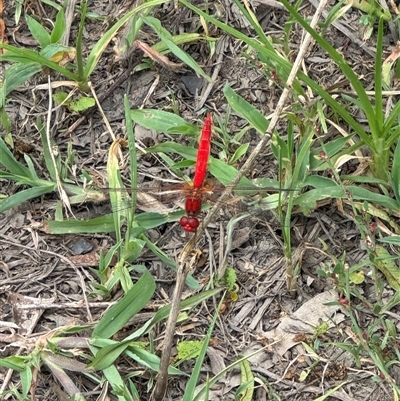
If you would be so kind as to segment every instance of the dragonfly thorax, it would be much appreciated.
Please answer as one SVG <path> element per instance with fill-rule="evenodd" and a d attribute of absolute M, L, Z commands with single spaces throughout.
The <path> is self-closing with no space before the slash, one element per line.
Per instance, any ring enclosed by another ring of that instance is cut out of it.
<path fill-rule="evenodd" d="M 193 197 L 188 197 L 185 202 L 185 210 L 188 216 L 194 216 L 198 215 L 201 211 L 202 207 L 202 200 L 200 196 L 199 197 L 195 197 L 191 196 Z"/>

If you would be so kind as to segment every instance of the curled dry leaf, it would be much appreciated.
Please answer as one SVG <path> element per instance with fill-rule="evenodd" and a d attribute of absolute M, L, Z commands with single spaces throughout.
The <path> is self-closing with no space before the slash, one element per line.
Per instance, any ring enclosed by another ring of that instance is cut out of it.
<path fill-rule="evenodd" d="M 154 61 L 169 69 L 173 71 L 177 71 L 182 69 L 184 64 L 182 63 L 174 63 L 169 60 L 168 57 L 164 56 L 160 53 L 156 51 L 149 46 L 145 43 L 140 41 L 136 41 L 135 43 L 137 47 L 143 51 L 146 55 Z"/>

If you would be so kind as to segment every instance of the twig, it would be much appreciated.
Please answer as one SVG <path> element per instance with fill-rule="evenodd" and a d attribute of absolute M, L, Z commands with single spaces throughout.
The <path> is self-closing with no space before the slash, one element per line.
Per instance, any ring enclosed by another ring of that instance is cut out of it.
<path fill-rule="evenodd" d="M 179 314 L 181 298 L 186 278 L 189 272 L 191 272 L 196 264 L 199 256 L 198 252 L 193 253 L 189 248 L 190 240 L 184 248 L 178 263 L 177 277 L 171 305 L 171 309 L 167 323 L 164 341 L 164 346 L 161 358 L 159 372 L 157 379 L 151 398 L 152 401 L 162 401 L 166 392 L 168 375 L 168 369 L 170 362 L 170 358 L 173 342 L 175 330 L 176 322 Z M 188 252 L 192 253 L 191 259 L 188 258 L 189 254 Z"/>

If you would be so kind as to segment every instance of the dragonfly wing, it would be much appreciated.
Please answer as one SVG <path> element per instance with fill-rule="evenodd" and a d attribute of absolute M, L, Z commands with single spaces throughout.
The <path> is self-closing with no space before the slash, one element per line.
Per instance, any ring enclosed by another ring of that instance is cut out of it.
<path fill-rule="evenodd" d="M 176 210 L 176 207 L 169 207 L 162 201 L 157 199 L 149 193 L 145 193 L 139 192 L 137 195 L 137 208 L 145 212 L 157 212 L 163 214 L 171 213 Z"/>

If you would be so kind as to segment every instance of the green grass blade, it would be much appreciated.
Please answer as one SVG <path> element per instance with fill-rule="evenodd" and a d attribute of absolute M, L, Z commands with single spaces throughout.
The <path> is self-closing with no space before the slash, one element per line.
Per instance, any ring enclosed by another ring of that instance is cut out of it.
<path fill-rule="evenodd" d="M 205 13 L 186 0 L 180 0 L 181 3 L 203 17 L 207 21 L 213 24 L 234 37 L 242 41 L 252 48 L 256 50 L 266 59 L 272 60 L 288 75 L 293 65 L 274 52 L 269 50 L 257 41 L 252 39 L 228 25 L 216 19 Z M 313 89 L 317 94 L 321 96 L 330 107 L 345 120 L 360 137 L 366 143 L 373 149 L 373 142 L 369 135 L 365 132 L 363 128 L 346 110 L 343 106 L 342 106 L 317 84 L 305 74 L 299 71 L 298 77 L 305 83 Z M 361 85 L 361 89 L 364 90 Z"/>
<path fill-rule="evenodd" d="M 53 30 L 52 29 L 51 37 L 50 39 L 51 43 L 56 43 L 60 41 L 65 31 L 66 25 L 65 20 L 64 9 L 60 8 L 57 14 L 56 19 Z"/>
<path fill-rule="evenodd" d="M 390 286 L 396 291 L 400 291 L 400 271 L 394 260 L 398 257 L 393 257 L 384 247 L 380 245 L 376 245 L 375 252 L 376 256 L 373 261 L 374 265 L 384 274 Z"/>
<path fill-rule="evenodd" d="M 88 6 L 88 2 L 89 1 L 85 0 L 81 2 L 80 17 L 78 32 L 76 40 L 76 51 L 77 67 L 78 71 L 79 81 L 82 85 L 84 89 L 87 89 L 87 82 L 90 75 L 85 75 L 84 64 L 82 50 L 83 33 Z"/>
<path fill-rule="evenodd" d="M 375 68 L 375 78 L 374 82 L 375 92 L 375 111 L 377 127 L 379 136 L 382 136 L 384 133 L 383 129 L 385 117 L 384 119 L 383 101 L 382 94 L 382 64 L 383 42 L 383 20 L 384 19 L 380 18 L 378 26 L 378 32 L 376 49 Z"/>
<path fill-rule="evenodd" d="M 24 48 L 23 49 L 2 43 L 0 43 L 0 47 L 9 51 L 0 57 L 0 60 L 5 60 L 23 63 L 25 64 L 30 63 L 37 63 L 41 65 L 49 68 L 56 71 L 74 81 L 78 81 L 78 76 L 72 73 L 67 69 L 54 62 L 51 61 L 34 51 Z"/>
<path fill-rule="evenodd" d="M 386 142 L 387 142 L 388 146 L 392 146 L 395 141 L 399 138 L 398 128 L 399 124 L 397 123 L 396 125 L 396 120 L 400 119 L 399 118 L 400 110 L 400 102 L 399 100 L 391 111 L 389 115 L 386 119 L 383 126 L 382 135 L 386 138 L 390 132 L 390 135 Z M 395 134 L 391 133 L 392 127 L 396 127 L 394 131 L 395 131 Z"/>
<path fill-rule="evenodd" d="M 0 163 L 4 166 L 7 171 L 16 176 L 26 177 L 28 179 L 32 179 L 31 174 L 28 168 L 21 163 L 17 161 L 1 137 L 0 138 Z"/>
<path fill-rule="evenodd" d="M 281 1 L 291 14 L 313 38 L 329 55 L 331 59 L 335 62 L 349 80 L 357 94 L 362 105 L 365 114 L 368 120 L 371 131 L 373 136 L 377 136 L 379 132 L 378 124 L 377 124 L 375 111 L 373 106 L 370 101 L 365 89 L 353 70 L 340 53 L 314 30 L 310 26 L 300 15 L 292 5 L 286 0 Z"/>
<path fill-rule="evenodd" d="M 124 107 L 125 117 L 126 131 L 128 139 L 129 148 L 130 172 L 131 184 L 132 188 L 137 188 L 137 158 L 136 153 L 135 138 L 129 105 L 128 97 L 125 94 L 124 99 Z M 127 234 L 127 238 L 130 238 L 130 230 L 133 225 L 133 217 L 136 211 L 135 209 L 137 198 L 137 192 L 133 191 L 131 194 L 132 206 L 127 223 L 128 227 Z"/>
<path fill-rule="evenodd" d="M 27 201 L 41 196 L 47 193 L 50 193 L 56 190 L 56 185 L 52 183 L 47 184 L 49 185 L 43 186 L 38 186 L 27 189 L 19 192 L 4 199 L 0 200 L 0 214 L 14 207 L 20 206 L 22 204 Z"/>
<path fill-rule="evenodd" d="M 115 228 L 114 223 L 114 218 L 112 214 L 101 216 L 96 218 L 84 221 L 77 220 L 55 221 L 48 221 L 46 222 L 48 233 L 55 234 L 69 234 L 92 233 L 109 233 L 114 232 Z"/>
<path fill-rule="evenodd" d="M 393 155 L 392 169 L 391 176 L 391 182 L 394 193 L 398 203 L 400 204 L 400 141 L 398 141 Z"/>
<path fill-rule="evenodd" d="M 209 172 L 220 182 L 225 185 L 229 185 L 237 175 L 238 170 L 232 166 L 227 165 L 226 163 L 218 159 L 214 158 L 210 158 L 209 163 Z M 171 142 L 164 142 L 166 143 L 161 143 L 153 147 L 146 149 L 150 153 L 157 153 L 161 152 L 178 154 L 186 159 L 195 161 L 197 153 L 197 149 Z M 238 186 L 242 186 L 248 188 L 254 187 L 256 190 L 257 188 L 247 177 L 243 177 L 240 182 Z"/>
<path fill-rule="evenodd" d="M 129 346 L 125 353 L 126 355 L 130 357 L 137 362 L 147 368 L 151 369 L 155 372 L 158 372 L 160 363 L 160 358 L 142 348 L 135 346 Z M 168 375 L 174 375 L 187 376 L 189 375 L 172 366 L 168 366 Z"/>
<path fill-rule="evenodd" d="M 225 294 L 221 299 L 218 306 L 215 311 L 213 319 L 210 324 L 210 326 L 204 339 L 202 347 L 199 355 L 196 361 L 196 363 L 186 387 L 182 401 L 193 401 L 197 399 L 198 394 L 195 399 L 195 392 L 196 388 L 201 372 L 203 366 L 206 353 L 217 319 L 219 315 L 219 311 L 224 300 Z"/>
<path fill-rule="evenodd" d="M 0 85 L 0 108 L 4 107 L 4 100 L 7 95 L 23 83 L 27 81 L 31 77 L 42 70 L 40 64 L 36 63 L 32 63 L 26 64 L 16 63 L 11 66 L 5 71 L 2 85 Z"/>
<path fill-rule="evenodd" d="M 107 381 L 109 382 L 113 389 L 114 394 L 118 397 L 118 401 L 138 401 L 138 397 L 133 397 L 128 391 L 124 382 L 117 368 L 113 365 L 102 371 Z"/>

